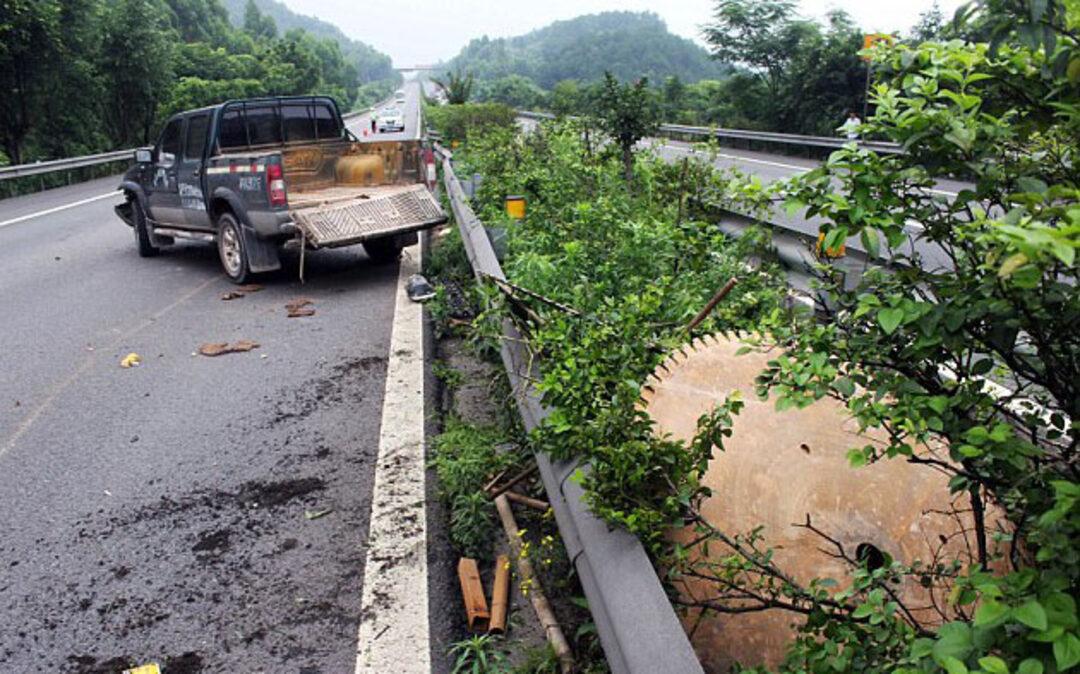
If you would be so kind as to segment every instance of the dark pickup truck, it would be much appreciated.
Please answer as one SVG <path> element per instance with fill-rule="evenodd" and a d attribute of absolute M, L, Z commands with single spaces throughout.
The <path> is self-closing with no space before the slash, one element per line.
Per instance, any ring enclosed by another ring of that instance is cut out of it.
<path fill-rule="evenodd" d="M 150 257 L 179 237 L 216 243 L 225 273 L 235 282 L 243 283 L 249 274 L 280 269 L 279 249 L 290 246 L 301 250 L 301 276 L 304 249 L 336 247 L 361 243 L 370 257 L 378 261 L 398 258 L 401 248 L 416 241 L 418 231 L 446 222 L 446 217 L 425 183 L 420 140 L 360 142 L 346 129 L 333 98 L 309 96 L 240 100 L 178 114 L 167 122 L 155 147 L 136 150 L 135 164 L 126 173 L 121 184 L 127 200 L 115 210 L 134 231 L 139 254 Z"/>

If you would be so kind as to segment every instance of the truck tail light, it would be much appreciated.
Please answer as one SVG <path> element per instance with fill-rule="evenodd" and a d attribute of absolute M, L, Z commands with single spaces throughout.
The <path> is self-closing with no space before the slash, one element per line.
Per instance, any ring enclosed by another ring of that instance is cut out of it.
<path fill-rule="evenodd" d="M 267 165 L 267 179 L 269 200 L 271 207 L 282 206 L 287 206 L 287 201 L 286 188 L 281 165 L 272 163 Z"/>

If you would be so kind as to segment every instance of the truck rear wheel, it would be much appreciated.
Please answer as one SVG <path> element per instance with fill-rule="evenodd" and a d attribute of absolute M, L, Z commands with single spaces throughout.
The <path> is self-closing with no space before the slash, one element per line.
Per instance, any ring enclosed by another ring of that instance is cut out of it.
<path fill-rule="evenodd" d="M 138 197 L 132 195 L 130 202 L 132 211 L 133 228 L 139 257 L 152 257 L 159 254 L 160 249 L 154 246 L 151 240 L 149 231 L 147 218 Z"/>
<path fill-rule="evenodd" d="M 363 246 L 368 256 L 376 263 L 385 263 L 396 261 L 400 256 L 402 249 L 402 245 L 394 238 L 387 238 L 383 239 L 376 239 L 363 242 Z"/>
<path fill-rule="evenodd" d="M 241 284 L 245 282 L 249 274 L 249 265 L 241 228 L 234 215 L 226 211 L 220 215 L 217 222 L 218 228 L 217 243 L 219 255 L 225 273 L 234 283 Z"/>

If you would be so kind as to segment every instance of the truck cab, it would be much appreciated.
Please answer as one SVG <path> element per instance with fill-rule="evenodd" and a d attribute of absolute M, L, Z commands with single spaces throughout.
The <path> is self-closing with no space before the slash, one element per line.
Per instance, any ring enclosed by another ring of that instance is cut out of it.
<path fill-rule="evenodd" d="M 133 228 L 139 255 L 152 256 L 179 238 L 216 242 L 225 273 L 236 282 L 244 282 L 249 274 L 281 268 L 278 252 L 284 245 L 305 249 L 362 244 L 373 260 L 396 259 L 401 247 L 416 239 L 417 231 L 446 221 L 446 216 L 422 182 L 420 141 L 362 143 L 347 130 L 335 102 L 330 97 L 310 96 L 239 100 L 177 114 L 167 121 L 154 147 L 137 149 L 134 163 L 120 183 L 127 200 L 116 208 L 120 218 Z"/>

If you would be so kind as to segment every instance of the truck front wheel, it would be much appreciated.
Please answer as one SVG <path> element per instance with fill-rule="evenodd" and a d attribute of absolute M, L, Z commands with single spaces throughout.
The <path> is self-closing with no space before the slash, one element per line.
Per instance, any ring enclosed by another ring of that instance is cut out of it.
<path fill-rule="evenodd" d="M 241 284 L 245 282 L 249 273 L 249 266 L 241 228 L 235 217 L 229 211 L 220 215 L 217 222 L 218 226 L 217 244 L 220 259 L 225 273 L 234 283 Z"/>
<path fill-rule="evenodd" d="M 388 238 L 371 240 L 363 242 L 363 246 L 368 256 L 376 263 L 385 263 L 396 261 L 400 256 L 402 250 L 402 246 L 394 237 Z"/>
<path fill-rule="evenodd" d="M 134 234 L 137 246 L 138 253 L 140 257 L 152 257 L 158 255 L 160 249 L 154 246 L 150 237 L 149 226 L 146 215 L 138 198 L 132 195 L 130 200 Z"/>

